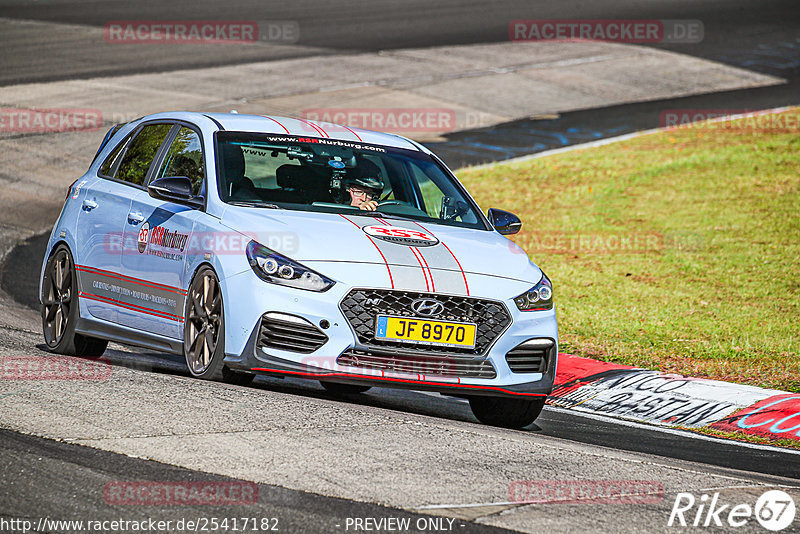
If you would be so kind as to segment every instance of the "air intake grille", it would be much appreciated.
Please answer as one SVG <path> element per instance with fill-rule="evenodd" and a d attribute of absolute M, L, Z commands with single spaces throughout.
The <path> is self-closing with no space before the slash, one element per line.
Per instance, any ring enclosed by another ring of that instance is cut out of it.
<path fill-rule="evenodd" d="M 339 356 L 337 360 L 338 364 L 354 367 L 376 369 L 411 374 L 419 374 L 449 377 L 492 379 L 496 377 L 496 371 L 490 362 L 485 360 L 476 361 L 469 357 L 445 357 L 415 356 L 407 354 L 387 352 L 376 353 L 350 350 Z"/>
<path fill-rule="evenodd" d="M 541 373 L 546 370 L 550 355 L 555 346 L 554 342 L 549 339 L 532 339 L 524 342 L 513 349 L 506 354 L 506 360 L 512 372 L 517 373 Z"/>
<path fill-rule="evenodd" d="M 259 348 L 263 347 L 301 353 L 312 353 L 328 341 L 328 337 L 316 327 L 304 319 L 295 316 L 271 312 L 262 316 L 258 344 Z"/>
<path fill-rule="evenodd" d="M 359 343 L 362 347 L 377 348 L 400 348 L 417 352 L 445 354 L 460 354 L 474 356 L 484 355 L 495 341 L 511 323 L 511 317 L 503 303 L 497 301 L 463 296 L 453 296 L 428 293 L 372 289 L 353 289 L 342 301 L 340 305 L 341 310 L 356 333 Z M 400 316 L 419 317 L 411 308 L 411 303 L 420 298 L 432 299 L 442 302 L 445 311 L 429 319 L 437 320 L 475 323 L 477 327 L 475 348 L 439 347 L 432 345 L 415 345 L 411 348 L 402 342 L 374 339 L 376 317 L 381 314 Z"/>

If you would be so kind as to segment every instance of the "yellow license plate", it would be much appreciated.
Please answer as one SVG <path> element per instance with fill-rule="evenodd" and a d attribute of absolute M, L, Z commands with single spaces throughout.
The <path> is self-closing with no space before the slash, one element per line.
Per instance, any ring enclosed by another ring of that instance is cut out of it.
<path fill-rule="evenodd" d="M 376 321 L 376 339 L 395 340 L 416 343 L 424 343 L 447 346 L 470 347 L 475 347 L 476 324 L 447 322 L 407 317 L 399 317 L 380 315 Z"/>

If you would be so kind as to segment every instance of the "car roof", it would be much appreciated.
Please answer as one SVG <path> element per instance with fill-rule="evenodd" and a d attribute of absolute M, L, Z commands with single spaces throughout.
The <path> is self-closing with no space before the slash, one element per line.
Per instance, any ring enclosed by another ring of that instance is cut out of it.
<path fill-rule="evenodd" d="M 185 120 L 191 122 L 210 119 L 215 122 L 220 129 L 244 132 L 286 134 L 294 136 L 324 138 L 354 142 L 360 142 L 384 146 L 427 152 L 422 146 L 413 141 L 398 135 L 373 131 L 320 121 L 312 121 L 307 119 L 276 116 L 229 113 L 168 112 L 143 117 L 142 121 L 161 119 Z"/>

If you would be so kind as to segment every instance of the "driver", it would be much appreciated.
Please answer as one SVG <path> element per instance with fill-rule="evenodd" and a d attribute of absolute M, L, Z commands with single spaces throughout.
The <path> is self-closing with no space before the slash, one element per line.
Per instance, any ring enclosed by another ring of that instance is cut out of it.
<path fill-rule="evenodd" d="M 359 170 L 361 171 L 357 177 L 351 178 L 345 181 L 345 189 L 350 196 L 350 205 L 363 210 L 374 211 L 378 206 L 383 190 L 383 181 L 380 177 L 380 171 L 375 163 L 367 162 L 363 162 Z"/>
<path fill-rule="evenodd" d="M 350 179 L 346 183 L 346 190 L 350 196 L 350 206 L 358 207 L 362 210 L 375 211 L 378 205 L 380 197 L 384 187 L 384 183 L 380 178 L 374 177 L 361 177 Z"/>

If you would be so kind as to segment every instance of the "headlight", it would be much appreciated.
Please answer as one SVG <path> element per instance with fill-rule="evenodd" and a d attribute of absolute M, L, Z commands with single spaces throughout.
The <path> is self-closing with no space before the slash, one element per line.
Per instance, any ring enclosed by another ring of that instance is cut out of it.
<path fill-rule="evenodd" d="M 514 298 L 514 300 L 520 311 L 538 311 L 553 309 L 553 295 L 552 284 L 544 273 L 541 281 L 524 293 Z"/>
<path fill-rule="evenodd" d="M 336 282 L 254 241 L 250 241 L 247 246 L 246 253 L 250 266 L 259 278 L 268 282 L 295 288 L 319 292 L 328 291 Z"/>

